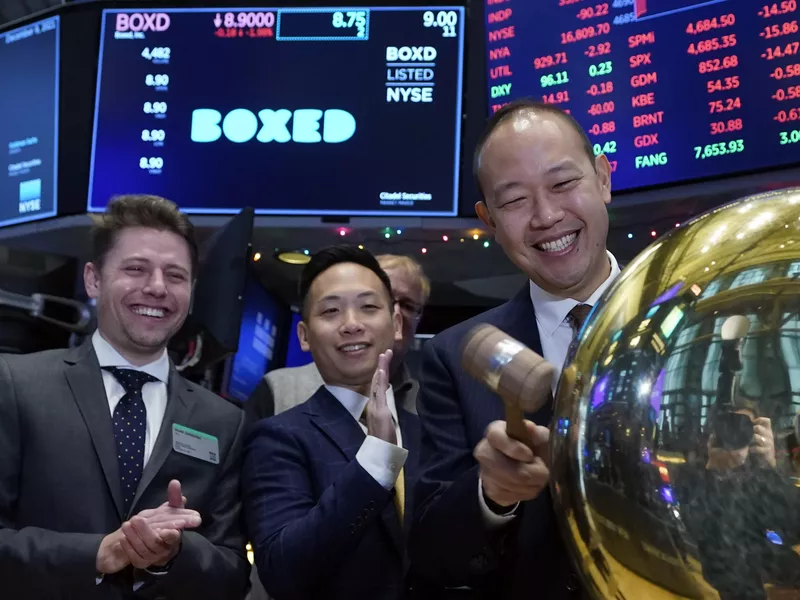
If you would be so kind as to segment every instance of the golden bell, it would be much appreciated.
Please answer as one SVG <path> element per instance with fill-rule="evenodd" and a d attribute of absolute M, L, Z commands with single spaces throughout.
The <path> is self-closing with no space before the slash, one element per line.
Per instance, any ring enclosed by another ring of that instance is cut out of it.
<path fill-rule="evenodd" d="M 798 415 L 800 408 L 800 188 L 796 188 L 750 196 L 700 216 L 656 241 L 627 266 L 585 322 L 574 362 L 565 367 L 558 387 L 551 439 L 551 489 L 564 537 L 590 596 L 596 599 L 656 600 L 677 598 L 736 600 L 800 598 L 800 481 Z"/>

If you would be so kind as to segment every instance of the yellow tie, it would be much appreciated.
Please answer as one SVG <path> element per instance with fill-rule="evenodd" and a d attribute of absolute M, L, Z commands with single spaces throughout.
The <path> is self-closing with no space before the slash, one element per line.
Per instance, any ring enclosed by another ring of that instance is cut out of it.
<path fill-rule="evenodd" d="M 399 519 L 401 527 L 402 528 L 404 521 L 405 498 L 404 470 L 402 467 L 395 482 L 395 491 L 394 502 Z M 366 404 L 359 420 L 367 428 L 367 414 L 368 406 Z"/>

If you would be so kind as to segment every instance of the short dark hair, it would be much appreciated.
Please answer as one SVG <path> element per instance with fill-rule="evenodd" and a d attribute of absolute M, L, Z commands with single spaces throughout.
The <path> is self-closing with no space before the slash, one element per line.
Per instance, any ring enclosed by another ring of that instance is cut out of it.
<path fill-rule="evenodd" d="M 393 294 L 390 280 L 387 274 L 383 270 L 374 255 L 368 251 L 352 245 L 335 245 L 322 249 L 315 253 L 302 271 L 299 284 L 299 294 L 301 301 L 301 311 L 303 318 L 307 320 L 307 297 L 313 283 L 322 273 L 339 264 L 348 263 L 353 263 L 364 267 L 375 273 L 383 284 L 386 290 L 390 304 L 390 310 L 393 310 Z"/>
<path fill-rule="evenodd" d="M 197 277 L 198 265 L 198 248 L 194 233 L 194 228 L 188 217 L 180 211 L 176 204 L 161 197 L 150 195 L 121 195 L 113 198 L 102 215 L 96 221 L 93 231 L 93 249 L 92 262 L 101 270 L 109 251 L 114 245 L 120 232 L 131 227 L 140 227 L 172 232 L 184 239 L 188 246 L 191 260 L 192 278 Z"/>
<path fill-rule="evenodd" d="M 486 198 L 480 182 L 479 173 L 480 159 L 484 146 L 491 135 L 499 126 L 519 112 L 528 111 L 544 113 L 561 116 L 581 138 L 583 148 L 589 158 L 594 169 L 596 170 L 594 148 L 584 129 L 571 115 L 555 105 L 545 103 L 529 98 L 522 98 L 504 105 L 487 120 L 485 128 L 477 144 L 473 160 L 473 175 L 479 189 L 482 199 Z"/>

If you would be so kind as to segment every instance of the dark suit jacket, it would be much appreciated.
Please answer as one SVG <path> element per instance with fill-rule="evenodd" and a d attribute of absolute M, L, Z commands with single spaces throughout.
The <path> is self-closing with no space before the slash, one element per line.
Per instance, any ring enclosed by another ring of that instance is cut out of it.
<path fill-rule="evenodd" d="M 416 506 L 409 547 L 413 572 L 432 588 L 468 586 L 474 590 L 473 596 L 498 600 L 516 598 L 544 600 L 573 598 L 579 581 L 571 573 L 557 528 L 549 493 L 544 491 L 537 499 L 521 504 L 513 523 L 492 532 L 485 526 L 479 503 L 478 465 L 472 453 L 491 421 L 504 419 L 503 400 L 468 375 L 461 366 L 460 352 L 464 335 L 476 324 L 487 323 L 496 326 L 540 354 L 542 350 L 528 284 L 511 301 L 438 334 L 423 347 L 418 409 L 422 430 L 422 449 L 420 459 L 420 477 L 416 489 Z M 548 426 L 553 408 L 547 405 L 535 414 L 525 416 L 540 425 Z M 421 597 L 443 597 L 436 591 Z"/>
<path fill-rule="evenodd" d="M 238 493 L 244 413 L 203 388 L 190 383 L 172 370 L 168 387 L 168 401 L 162 427 L 128 515 L 123 512 L 113 428 L 101 371 L 89 340 L 79 348 L 0 358 L 0 583 L 3 597 L 38 600 L 146 598 L 240 600 L 246 593 L 249 572 L 241 525 L 241 505 Z M 189 507 L 200 512 L 203 520 L 201 528 L 183 533 L 182 547 L 168 573 L 156 576 L 130 567 L 96 584 L 96 557 L 102 537 L 118 529 L 124 520 L 143 510 L 165 503 L 169 480 L 180 479 Z M 221 464 L 215 465 L 172 451 L 172 428 L 173 422 L 218 437 Z M 133 581 L 143 583 L 134 594 Z"/>
<path fill-rule="evenodd" d="M 401 528 L 393 500 L 394 489 L 387 491 L 362 468 L 355 457 L 366 436 L 359 425 L 335 397 L 322 386 L 307 402 L 256 424 L 246 443 L 244 471 L 242 480 L 244 510 L 255 553 L 260 578 L 269 594 L 281 600 L 317 599 L 332 600 L 392 600 L 404 597 L 408 564 L 405 549 L 405 531 L 410 524 L 419 440 L 418 418 L 398 405 L 397 409 L 404 446 L 409 452 L 404 471 L 406 494 L 405 525 Z"/>

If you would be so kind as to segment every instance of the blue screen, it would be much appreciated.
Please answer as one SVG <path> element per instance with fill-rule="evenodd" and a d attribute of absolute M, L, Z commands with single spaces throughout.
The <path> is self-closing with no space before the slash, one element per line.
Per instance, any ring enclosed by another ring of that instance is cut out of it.
<path fill-rule="evenodd" d="M 512 99 L 529 96 L 564 107 L 588 131 L 596 153 L 604 152 L 612 165 L 612 186 L 616 191 L 734 174 L 800 162 L 800 13 L 797 0 L 762 1 L 736 0 L 486 0 L 489 111 L 493 112 Z"/>
<path fill-rule="evenodd" d="M 283 325 L 286 309 L 259 284 L 251 278 L 246 284 L 243 302 L 243 313 L 241 325 L 238 352 L 233 356 L 227 387 L 227 394 L 233 398 L 242 401 L 247 400 L 264 374 L 272 368 L 275 360 L 276 341 Z"/>
<path fill-rule="evenodd" d="M 103 14 L 89 202 L 89 211 L 102 211 L 113 194 L 147 191 L 174 200 L 185 212 L 220 213 L 251 205 L 259 214 L 374 215 L 455 215 L 457 210 L 464 16 L 464 8 L 385 8 L 239 9 L 106 10 Z"/>
<path fill-rule="evenodd" d="M 302 351 L 297 334 L 297 325 L 301 320 L 301 314 L 292 312 L 292 317 L 291 328 L 288 334 L 288 344 L 285 365 L 287 367 L 296 367 L 305 365 L 313 362 L 313 358 L 310 352 Z"/>
<path fill-rule="evenodd" d="M 55 16 L 0 34 L 0 142 L 6 153 L 6 176 L 0 176 L 0 226 L 54 216 L 57 211 L 57 178 L 59 17 Z"/>

